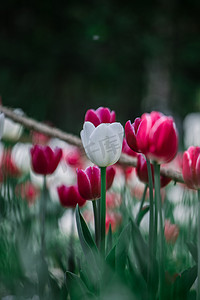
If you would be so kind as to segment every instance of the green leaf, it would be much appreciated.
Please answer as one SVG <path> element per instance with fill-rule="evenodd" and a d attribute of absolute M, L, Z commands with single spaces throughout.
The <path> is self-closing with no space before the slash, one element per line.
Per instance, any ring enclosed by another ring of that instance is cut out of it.
<path fill-rule="evenodd" d="M 72 273 L 67 271 L 65 275 L 66 283 L 68 291 L 70 295 L 70 299 L 73 300 L 81 300 L 96 299 L 95 295 L 91 294 L 81 279 L 76 275 Z"/>
<path fill-rule="evenodd" d="M 198 257 L 197 247 L 194 243 L 190 242 L 185 243 L 187 244 L 188 249 L 192 256 L 195 262 L 197 263 L 197 258 L 198 260 L 197 256 Z"/>
<path fill-rule="evenodd" d="M 181 300 L 187 299 L 187 295 L 195 280 L 196 280 L 197 274 L 197 267 L 196 265 L 188 269 L 181 273 L 181 275 L 177 277 L 173 287 L 173 291 L 174 299 L 183 299 Z"/>
<path fill-rule="evenodd" d="M 116 270 L 120 273 L 122 273 L 124 271 L 126 264 L 129 247 L 130 239 L 130 235 L 131 225 L 132 224 L 128 223 L 121 233 L 118 239 L 116 246 L 115 260 L 116 264 Z"/>
<path fill-rule="evenodd" d="M 107 242 L 106 249 L 106 253 L 109 253 L 112 248 L 112 233 L 111 224 L 109 224 L 109 230 L 107 236 Z"/>
<path fill-rule="evenodd" d="M 150 206 L 149 205 L 145 207 L 139 212 L 139 214 L 137 215 L 136 224 L 139 226 L 143 218 L 149 210 Z"/>
<path fill-rule="evenodd" d="M 115 267 L 115 258 L 116 246 L 115 244 L 108 254 L 106 258 L 106 262 L 108 266 L 109 265 L 114 271 Z"/>

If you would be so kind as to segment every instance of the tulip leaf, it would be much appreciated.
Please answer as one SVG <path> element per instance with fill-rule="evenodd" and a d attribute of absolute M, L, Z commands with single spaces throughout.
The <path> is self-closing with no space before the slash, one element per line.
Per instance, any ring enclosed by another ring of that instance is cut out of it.
<path fill-rule="evenodd" d="M 115 259 L 116 265 L 116 270 L 120 272 L 124 271 L 127 259 L 128 252 L 129 248 L 130 236 L 131 229 L 131 225 L 132 224 L 128 223 L 121 233 L 118 239 L 118 241 L 116 245 L 116 255 Z"/>
<path fill-rule="evenodd" d="M 97 253 L 98 253 L 98 250 L 94 241 L 87 225 L 81 213 L 80 212 L 79 207 L 77 204 L 76 211 L 76 219 L 78 232 L 81 244 L 82 247 L 85 254 L 87 255 L 88 251 L 93 250 Z"/>
<path fill-rule="evenodd" d="M 188 299 L 187 296 L 188 293 L 193 284 L 196 279 L 197 275 L 197 267 L 196 265 L 186 270 L 180 274 L 181 275 L 177 277 L 175 282 L 173 286 L 173 291 L 174 299 L 178 299 L 176 300 L 182 299 L 180 300 Z"/>
<path fill-rule="evenodd" d="M 76 275 L 68 271 L 67 271 L 65 275 L 66 283 L 68 291 L 70 295 L 70 299 L 73 300 L 81 299 L 82 300 L 96 299 L 96 298 L 87 288 L 81 279 Z"/>
<path fill-rule="evenodd" d="M 107 250 L 106 253 L 110 253 L 109 252 L 112 248 L 112 233 L 111 224 L 109 224 L 109 228 L 107 236 L 107 243 L 106 247 L 107 245 L 106 250 Z"/>
<path fill-rule="evenodd" d="M 116 246 L 115 244 L 108 254 L 106 258 L 106 263 L 113 269 L 115 269 L 115 258 Z"/>
<path fill-rule="evenodd" d="M 148 245 L 146 243 L 143 238 L 137 225 L 131 220 L 132 235 L 133 247 L 135 257 L 138 267 L 138 268 L 146 281 L 147 281 L 147 277 L 148 269 L 150 270 L 151 278 L 152 278 L 155 285 L 154 287 L 153 285 L 153 289 L 156 289 L 156 286 L 158 282 L 158 268 L 156 259 L 153 257 L 150 258 L 149 249 Z"/>
<path fill-rule="evenodd" d="M 194 243 L 190 242 L 185 243 L 187 244 L 188 249 L 192 256 L 195 262 L 197 263 L 198 251 L 197 253 L 198 249 L 197 251 L 197 247 Z"/>
<path fill-rule="evenodd" d="M 139 212 L 139 214 L 137 216 L 136 220 L 136 224 L 139 226 L 143 218 L 149 210 L 150 206 L 149 205 L 145 207 Z"/>

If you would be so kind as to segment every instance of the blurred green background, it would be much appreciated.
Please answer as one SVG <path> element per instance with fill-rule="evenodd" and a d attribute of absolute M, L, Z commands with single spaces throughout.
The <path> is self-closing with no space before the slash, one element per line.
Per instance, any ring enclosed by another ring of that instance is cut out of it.
<path fill-rule="evenodd" d="M 200 1 L 196 0 L 127 1 L 109 0 L 84 1 L 78 0 L 58 1 L 36 0 L 32 1 L 16 0 L 1 1 L 0 18 L 0 92 L 4 106 L 21 107 L 28 115 L 41 121 L 49 120 L 58 127 L 69 132 L 79 134 L 86 109 L 91 108 L 97 108 L 101 106 L 107 106 L 116 111 L 117 119 L 124 124 L 129 119 L 133 119 L 145 111 L 156 109 L 172 114 L 181 121 L 187 113 L 200 110 L 200 23 L 199 19 Z"/>

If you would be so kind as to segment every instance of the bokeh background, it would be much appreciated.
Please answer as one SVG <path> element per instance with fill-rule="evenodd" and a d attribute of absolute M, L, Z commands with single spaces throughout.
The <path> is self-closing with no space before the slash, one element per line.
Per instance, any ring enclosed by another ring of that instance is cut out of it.
<path fill-rule="evenodd" d="M 200 4 L 198 0 L 125 1 L 111 0 L 84 0 L 53 1 L 41 0 L 28 1 L 22 0 L 9 0 L 1 2 L 0 17 L 0 92 L 3 104 L 8 106 L 22 108 L 26 114 L 41 121 L 50 121 L 56 126 L 68 132 L 79 134 L 85 113 L 88 108 L 97 108 L 101 106 L 107 106 L 116 111 L 117 119 L 124 124 L 128 119 L 132 120 L 143 112 L 157 109 L 168 114 L 172 114 L 180 124 L 187 113 L 200 110 L 200 23 L 199 18 Z"/>

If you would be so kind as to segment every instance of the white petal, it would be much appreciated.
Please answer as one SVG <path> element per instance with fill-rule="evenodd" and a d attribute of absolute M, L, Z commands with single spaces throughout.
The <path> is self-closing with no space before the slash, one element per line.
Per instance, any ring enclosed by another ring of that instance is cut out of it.
<path fill-rule="evenodd" d="M 91 159 L 90 155 L 88 151 L 88 147 L 90 136 L 95 129 L 95 126 L 90 122 L 85 122 L 83 126 L 83 129 L 80 134 L 84 149 L 85 149 L 86 154 L 90 160 L 91 160 Z"/>
<path fill-rule="evenodd" d="M 103 123 L 98 126 L 97 126 L 93 132 L 90 137 L 90 147 L 87 149 L 89 153 L 91 159 L 93 163 L 97 164 L 98 166 L 103 167 L 111 165 L 118 161 L 119 158 L 121 153 L 122 144 L 123 136 L 121 133 L 123 127 L 118 125 L 120 124 L 118 122 L 116 125 L 112 124 L 105 124 Z"/>
<path fill-rule="evenodd" d="M 2 137 L 3 133 L 4 123 L 5 117 L 3 113 L 0 113 L 0 140 Z"/>

